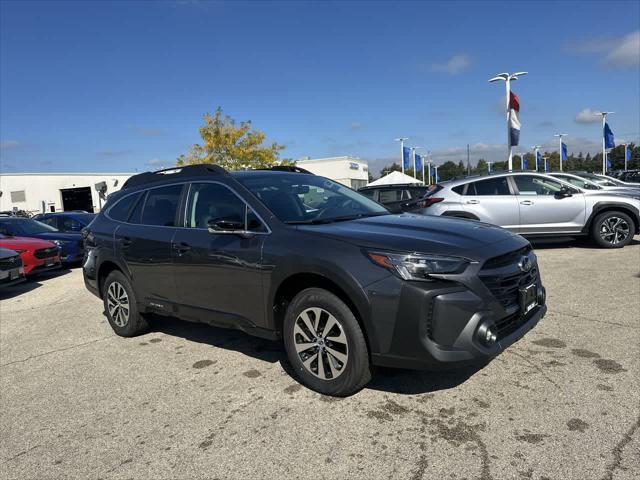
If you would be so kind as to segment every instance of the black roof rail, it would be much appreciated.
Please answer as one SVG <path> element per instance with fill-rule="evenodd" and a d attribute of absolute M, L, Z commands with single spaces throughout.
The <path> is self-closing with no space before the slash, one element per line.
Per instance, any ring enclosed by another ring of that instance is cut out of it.
<path fill-rule="evenodd" d="M 269 168 L 261 169 L 258 170 L 267 170 L 282 171 L 294 173 L 311 174 L 313 175 L 313 173 L 307 170 L 300 167 L 295 166 L 283 165 L 276 165 L 278 166 L 273 166 Z"/>
<path fill-rule="evenodd" d="M 141 185 L 163 181 L 169 176 L 174 177 L 196 176 L 223 175 L 229 174 L 226 170 L 219 166 L 211 164 L 197 164 L 193 165 L 172 167 L 152 172 L 145 172 L 132 176 L 123 184 L 122 189 L 126 189 Z"/>

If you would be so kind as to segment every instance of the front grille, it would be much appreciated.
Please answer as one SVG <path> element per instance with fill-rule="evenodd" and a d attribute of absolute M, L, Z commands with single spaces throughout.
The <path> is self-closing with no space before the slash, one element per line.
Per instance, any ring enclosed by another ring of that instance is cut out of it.
<path fill-rule="evenodd" d="M 502 267 L 513 264 L 517 264 L 520 258 L 529 254 L 532 249 L 531 245 L 527 245 L 527 246 L 515 251 L 492 258 L 486 261 L 483 267 L 484 270 L 493 269 Z"/>
<path fill-rule="evenodd" d="M 0 269 L 3 270 L 8 270 L 21 266 L 22 264 L 21 258 L 19 256 L 15 256 L 13 257 L 5 258 L 0 260 Z"/>
<path fill-rule="evenodd" d="M 512 273 L 501 275 L 492 275 L 480 276 L 481 280 L 503 307 L 506 311 L 519 310 L 520 306 L 520 289 L 537 282 L 538 276 L 538 270 L 536 265 L 528 272 L 517 271 L 516 273 Z"/>
<path fill-rule="evenodd" d="M 498 341 L 506 337 L 512 333 L 524 323 L 526 322 L 528 316 L 522 316 L 519 311 L 506 317 L 496 322 L 495 327 L 497 331 L 496 336 Z"/>
<path fill-rule="evenodd" d="M 57 247 L 49 247 L 51 248 L 40 249 L 36 250 L 34 254 L 36 258 L 41 259 L 43 259 L 55 256 L 59 253 L 59 251 Z"/>

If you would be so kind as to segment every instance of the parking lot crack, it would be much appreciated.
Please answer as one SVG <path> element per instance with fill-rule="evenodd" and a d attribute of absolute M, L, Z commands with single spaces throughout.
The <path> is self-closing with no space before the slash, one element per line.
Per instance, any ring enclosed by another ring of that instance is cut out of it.
<path fill-rule="evenodd" d="M 512 350 L 509 352 L 517 356 L 525 361 L 540 373 L 543 378 L 553 385 L 558 389 L 561 390 L 560 384 L 558 384 L 546 374 L 542 368 L 533 362 L 527 357 Z"/>
<path fill-rule="evenodd" d="M 30 356 L 24 359 L 17 360 L 0 365 L 0 368 L 10 366 L 15 364 L 27 362 L 27 361 L 49 355 L 55 353 L 66 351 L 85 346 L 98 342 L 109 339 L 114 337 L 111 335 L 109 336 L 74 345 L 62 348 L 53 350 L 39 354 Z"/>
<path fill-rule="evenodd" d="M 635 422 L 623 436 L 621 440 L 616 444 L 612 450 L 613 456 L 613 461 L 607 466 L 605 474 L 602 478 L 602 480 L 612 480 L 615 471 L 621 467 L 623 450 L 631 441 L 633 436 L 640 426 L 640 415 Z"/>

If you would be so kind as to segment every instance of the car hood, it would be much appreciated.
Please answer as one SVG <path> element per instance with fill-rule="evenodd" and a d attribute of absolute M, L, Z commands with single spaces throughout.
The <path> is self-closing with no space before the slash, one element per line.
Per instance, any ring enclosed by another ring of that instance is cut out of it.
<path fill-rule="evenodd" d="M 43 232 L 45 233 L 33 234 L 34 237 L 48 240 L 52 241 L 56 240 L 67 241 L 81 241 L 82 237 L 81 237 L 80 233 L 74 233 L 52 232 Z"/>
<path fill-rule="evenodd" d="M 374 249 L 454 255 L 474 259 L 488 258 L 526 246 L 528 242 L 524 238 L 505 229 L 481 222 L 465 219 L 407 214 L 386 215 L 330 224 L 298 226 L 300 230 L 341 240 L 360 246 Z M 487 249 L 486 246 L 498 244 L 495 248 Z"/>
<path fill-rule="evenodd" d="M 21 237 L 18 236 L 14 237 L 8 237 L 0 239 L 0 247 L 12 249 L 17 249 L 22 250 L 27 249 L 32 250 L 44 248 L 49 248 L 54 246 L 54 244 L 48 241 L 30 237 Z"/>

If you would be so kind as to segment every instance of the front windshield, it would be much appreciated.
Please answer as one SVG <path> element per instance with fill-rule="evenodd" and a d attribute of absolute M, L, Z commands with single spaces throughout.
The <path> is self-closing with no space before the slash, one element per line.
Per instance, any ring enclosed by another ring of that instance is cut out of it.
<path fill-rule="evenodd" d="M 322 223 L 388 214 L 388 210 L 376 202 L 340 184 L 326 178 L 318 176 L 294 173 L 280 174 L 257 174 L 238 176 L 238 180 L 257 197 L 275 214 L 277 218 L 286 223 Z"/>
<path fill-rule="evenodd" d="M 0 228 L 13 235 L 31 235 L 45 233 L 55 232 L 59 231 L 55 228 L 38 221 L 30 219 L 26 219 L 22 220 L 10 220 L 0 221 Z"/>

